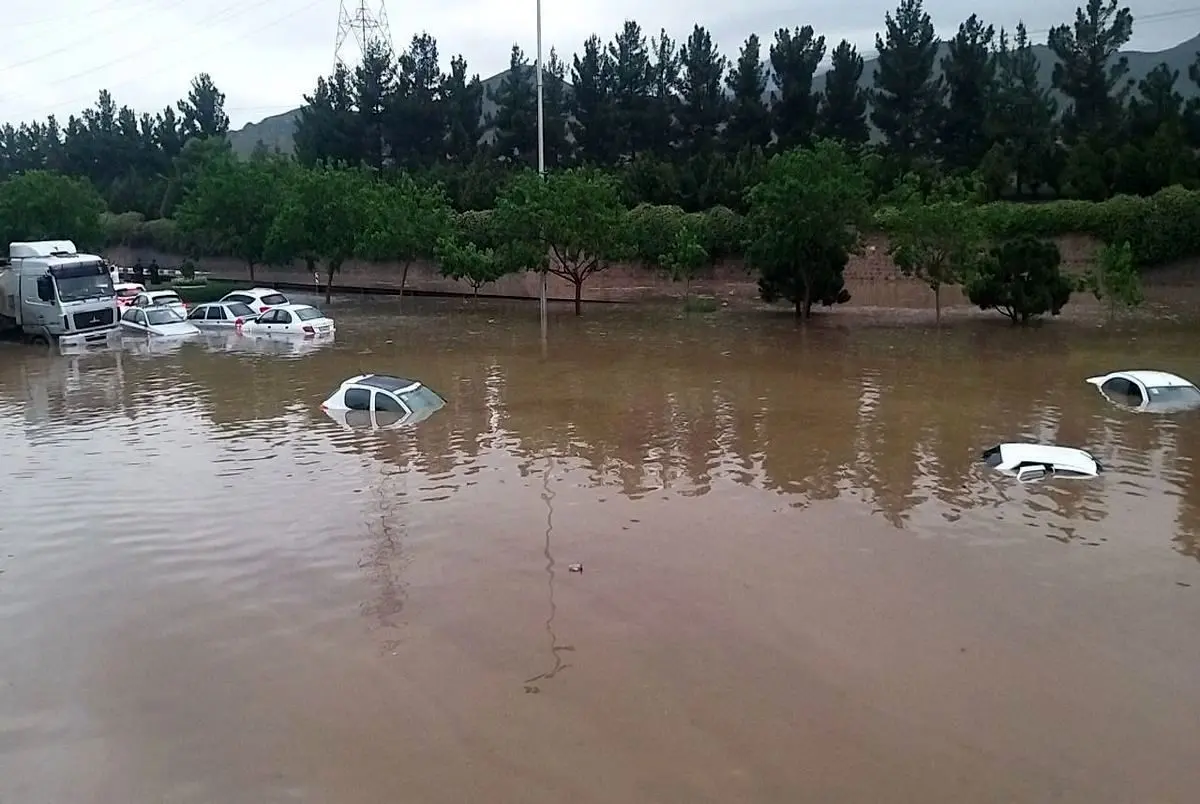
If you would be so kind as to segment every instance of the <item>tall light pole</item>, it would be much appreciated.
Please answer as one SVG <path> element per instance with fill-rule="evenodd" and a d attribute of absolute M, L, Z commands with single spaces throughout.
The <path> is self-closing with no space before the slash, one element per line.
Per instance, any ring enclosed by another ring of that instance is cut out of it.
<path fill-rule="evenodd" d="M 544 180 L 545 172 L 543 85 L 542 44 L 542 0 L 536 0 L 536 39 L 536 83 L 537 105 L 537 152 L 539 176 Z M 547 335 L 547 272 L 544 267 L 541 272 L 539 293 L 541 338 L 545 342 Z"/>

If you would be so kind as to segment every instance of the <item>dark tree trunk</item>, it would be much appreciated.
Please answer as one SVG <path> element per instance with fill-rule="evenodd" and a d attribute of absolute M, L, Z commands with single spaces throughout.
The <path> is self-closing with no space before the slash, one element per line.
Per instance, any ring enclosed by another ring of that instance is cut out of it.
<path fill-rule="evenodd" d="M 247 263 L 248 263 L 249 279 L 252 284 L 256 283 L 255 282 L 255 262 L 252 260 L 248 260 Z"/>
<path fill-rule="evenodd" d="M 410 263 L 407 262 L 403 263 L 401 281 L 400 283 L 398 308 L 402 310 L 404 293 L 407 280 L 407 276 L 409 271 Z"/>
<path fill-rule="evenodd" d="M 574 307 L 576 316 L 582 316 L 582 291 L 583 279 L 576 279 L 574 282 Z"/>

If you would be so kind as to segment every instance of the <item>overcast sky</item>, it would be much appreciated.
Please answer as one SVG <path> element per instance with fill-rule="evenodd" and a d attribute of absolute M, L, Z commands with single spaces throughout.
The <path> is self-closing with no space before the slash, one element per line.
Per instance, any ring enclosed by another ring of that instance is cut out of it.
<path fill-rule="evenodd" d="M 58 114 L 60 121 L 93 103 L 100 88 L 109 88 L 118 103 L 154 112 L 184 96 L 193 75 L 206 70 L 227 97 L 227 110 L 235 127 L 296 107 L 318 78 L 332 69 L 339 7 L 336 0 L 17 0 L 1 0 L 4 47 L 0 49 L 0 122 L 16 122 Z M 897 0 L 808 0 L 743 0 L 733 3 L 697 2 L 694 6 L 670 0 L 543 0 L 544 44 L 569 57 L 593 31 L 608 41 L 626 18 L 636 19 L 649 34 L 665 27 L 676 40 L 686 37 L 695 22 L 707 26 L 725 53 L 733 53 L 752 31 L 769 42 L 775 29 L 810 24 L 833 44 L 844 37 L 869 52 L 886 13 Z M 438 39 L 444 69 L 453 54 L 464 53 L 472 71 L 487 77 L 507 67 L 511 43 L 518 42 L 533 59 L 536 42 L 536 0 L 437 0 L 431 3 L 392 3 L 390 29 L 396 49 L 403 49 L 415 32 L 428 31 Z M 1137 15 L 1131 47 L 1142 50 L 1162 50 L 1194 36 L 1200 28 L 1200 5 L 1183 0 L 1129 0 Z M 1072 19 L 1077 0 L 1009 0 L 991 7 L 986 21 L 1010 27 L 1023 18 L 1037 42 L 1044 42 L 1049 27 Z M 964 0 L 927 0 L 926 5 L 941 36 L 952 35 L 959 22 L 979 7 Z M 354 61 L 359 53 L 351 39 L 343 56 Z M 353 14 L 357 0 L 345 0 Z M 379 0 L 367 5 L 377 11 Z"/>

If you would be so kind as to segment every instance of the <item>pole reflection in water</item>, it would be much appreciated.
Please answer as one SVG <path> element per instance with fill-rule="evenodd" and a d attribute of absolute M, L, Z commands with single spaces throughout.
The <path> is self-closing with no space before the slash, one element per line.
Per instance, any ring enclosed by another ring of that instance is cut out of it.
<path fill-rule="evenodd" d="M 370 630 L 388 629 L 393 636 L 380 642 L 380 654 L 395 652 L 401 642 L 398 636 L 402 623 L 396 621 L 405 605 L 407 595 L 406 584 L 399 578 L 404 559 L 403 550 L 403 518 L 398 523 L 395 516 L 407 503 L 407 470 L 389 471 L 381 470 L 380 481 L 373 484 L 378 506 L 372 515 L 368 527 L 370 542 L 366 556 L 358 562 L 359 568 L 369 572 L 371 581 L 377 588 L 377 596 L 361 605 L 362 614 L 375 621 Z M 398 476 L 403 487 L 399 494 L 391 495 L 391 480 Z"/>
<path fill-rule="evenodd" d="M 574 645 L 558 645 L 558 638 L 553 626 L 557 610 L 554 596 L 555 564 L 551 549 L 553 528 L 553 507 L 552 502 L 555 495 L 550 486 L 550 478 L 554 459 L 548 457 L 546 470 L 544 474 L 542 498 L 545 502 L 547 508 L 545 538 L 543 555 L 546 559 L 549 609 L 545 627 L 549 640 L 552 666 L 546 671 L 525 680 L 524 692 L 537 694 L 541 689 L 535 682 L 543 681 L 553 678 L 561 671 L 572 666 L 564 662 L 561 653 L 575 650 Z"/>

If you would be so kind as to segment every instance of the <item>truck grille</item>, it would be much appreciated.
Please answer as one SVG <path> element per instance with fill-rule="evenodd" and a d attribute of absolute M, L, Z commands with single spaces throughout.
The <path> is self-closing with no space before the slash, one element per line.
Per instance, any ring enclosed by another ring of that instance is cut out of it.
<path fill-rule="evenodd" d="M 77 331 L 83 331 L 100 327 L 104 327 L 111 326 L 114 321 L 114 311 L 110 308 L 74 314 L 73 318 L 74 326 Z"/>

